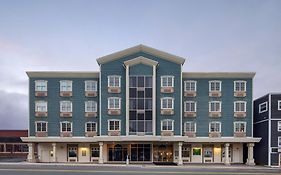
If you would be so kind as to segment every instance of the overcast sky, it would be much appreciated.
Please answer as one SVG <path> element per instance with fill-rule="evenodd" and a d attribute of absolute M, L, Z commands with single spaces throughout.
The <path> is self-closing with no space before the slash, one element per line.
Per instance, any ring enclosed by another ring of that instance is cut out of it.
<path fill-rule="evenodd" d="M 254 82 L 254 98 L 259 97 L 269 92 L 281 92 L 281 82 L 281 0 L 207 0 L 203 1 L 197 0 L 192 1 L 186 0 L 179 1 L 175 0 L 123 0 L 102 1 L 86 0 L 47 0 L 43 1 L 33 0 L 0 0 L 0 120 L 0 129 L 24 129 L 28 127 L 28 79 L 24 71 L 31 70 L 66 70 L 97 71 L 98 67 L 95 58 L 139 44 L 144 44 L 179 56 L 187 58 L 183 71 L 253 71 L 257 73 Z"/>

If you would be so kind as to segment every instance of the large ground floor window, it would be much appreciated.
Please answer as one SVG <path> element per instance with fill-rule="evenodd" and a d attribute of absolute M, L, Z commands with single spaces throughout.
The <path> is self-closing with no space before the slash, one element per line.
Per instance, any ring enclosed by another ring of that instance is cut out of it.
<path fill-rule="evenodd" d="M 117 145 L 109 145 L 108 152 L 108 161 L 126 161 L 128 153 L 127 149 L 127 145 L 115 144 Z"/>
<path fill-rule="evenodd" d="M 131 161 L 150 161 L 151 159 L 151 145 L 149 144 L 132 144 L 131 147 Z"/>

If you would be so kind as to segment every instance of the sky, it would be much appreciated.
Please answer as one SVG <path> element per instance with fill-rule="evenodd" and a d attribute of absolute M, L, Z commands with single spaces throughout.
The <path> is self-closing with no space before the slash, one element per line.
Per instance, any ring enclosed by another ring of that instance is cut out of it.
<path fill-rule="evenodd" d="M 254 99 L 271 92 L 281 92 L 281 80 L 280 76 L 281 64 L 281 0 L 275 0 L 103 0 L 97 1 L 91 0 L 0 0 L 0 129 L 28 129 L 28 78 L 25 71 L 52 71 L 57 70 L 80 71 L 98 71 L 99 67 L 96 62 L 96 58 L 140 44 L 145 45 L 186 58 L 182 71 L 193 72 L 253 71 L 257 73 L 254 79 Z"/>

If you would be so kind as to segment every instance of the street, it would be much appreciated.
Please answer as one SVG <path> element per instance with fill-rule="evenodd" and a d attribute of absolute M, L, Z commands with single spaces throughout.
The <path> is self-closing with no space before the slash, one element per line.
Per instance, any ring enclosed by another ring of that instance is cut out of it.
<path fill-rule="evenodd" d="M 259 166 L 255 166 L 251 167 L 243 165 L 226 166 L 222 165 L 188 165 L 179 167 L 177 166 L 165 166 L 143 165 L 132 165 L 128 166 L 120 165 L 104 165 L 106 166 L 92 165 L 53 165 L 39 164 L 35 165 L 23 164 L 15 165 L 17 164 L 0 164 L 0 175 L 38 175 L 36 174 L 44 175 L 57 175 L 72 174 L 79 175 L 81 174 L 86 175 L 90 174 L 101 175 L 108 175 L 141 174 L 147 174 L 154 175 L 163 174 L 167 175 L 182 174 L 186 174 L 207 175 L 205 174 L 233 175 L 237 174 L 242 175 L 281 175 L 281 169 L 275 168 L 270 168 Z"/>

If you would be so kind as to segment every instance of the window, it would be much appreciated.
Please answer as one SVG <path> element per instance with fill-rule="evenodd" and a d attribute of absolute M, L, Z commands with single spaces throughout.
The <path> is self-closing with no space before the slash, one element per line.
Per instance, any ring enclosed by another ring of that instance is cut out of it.
<path fill-rule="evenodd" d="M 278 100 L 278 110 L 281 110 L 281 100 Z"/>
<path fill-rule="evenodd" d="M 108 87 L 120 87 L 121 81 L 120 83 L 121 79 L 121 76 L 117 76 L 115 75 L 113 76 L 108 76 Z"/>
<path fill-rule="evenodd" d="M 221 102 L 219 101 L 213 101 L 209 102 L 209 112 L 221 112 Z"/>
<path fill-rule="evenodd" d="M 278 147 L 281 147 L 281 136 L 279 136 L 278 139 Z"/>
<path fill-rule="evenodd" d="M 277 129 L 280 133 L 281 131 L 281 121 L 278 121 L 278 127 Z"/>
<path fill-rule="evenodd" d="M 43 121 L 41 122 L 37 121 L 39 122 L 35 122 L 36 130 L 36 132 L 47 132 L 47 122 Z"/>
<path fill-rule="evenodd" d="M 72 112 L 72 102 L 70 101 L 61 101 L 60 104 L 60 112 Z"/>
<path fill-rule="evenodd" d="M 259 104 L 259 113 L 262 113 L 267 111 L 267 102 L 266 102 Z"/>
<path fill-rule="evenodd" d="M 196 132 L 196 123 L 194 122 L 185 122 L 184 129 L 185 132 Z"/>
<path fill-rule="evenodd" d="M 97 102 L 93 101 L 86 101 L 85 104 L 85 112 L 97 112 Z"/>
<path fill-rule="evenodd" d="M 72 123 L 67 121 L 59 123 L 61 124 L 60 128 L 61 126 L 61 132 L 72 132 Z"/>
<path fill-rule="evenodd" d="M 86 125 L 85 128 L 86 132 L 96 132 L 97 131 L 97 127 L 96 122 L 88 122 L 84 125 Z"/>
<path fill-rule="evenodd" d="M 99 157 L 99 147 L 92 147 L 91 150 L 91 157 Z"/>
<path fill-rule="evenodd" d="M 109 120 L 108 123 L 108 131 L 120 131 L 120 120 Z"/>
<path fill-rule="evenodd" d="M 215 91 L 221 91 L 221 81 L 209 81 L 209 90 L 210 92 Z"/>
<path fill-rule="evenodd" d="M 235 92 L 240 91 L 246 91 L 246 81 L 234 81 L 234 90 Z"/>
<path fill-rule="evenodd" d="M 192 101 L 185 101 L 184 104 L 184 111 L 187 112 L 196 112 L 196 102 Z"/>
<path fill-rule="evenodd" d="M 209 127 L 209 132 L 221 132 L 221 123 L 219 122 L 210 122 Z"/>
<path fill-rule="evenodd" d="M 90 80 L 86 80 L 88 81 L 85 81 L 85 91 L 97 91 L 97 81 Z"/>
<path fill-rule="evenodd" d="M 117 97 L 109 97 L 108 100 L 108 109 L 120 109 L 121 105 L 121 98 Z"/>
<path fill-rule="evenodd" d="M 35 104 L 35 112 L 47 112 L 47 102 L 45 101 L 36 101 Z"/>
<path fill-rule="evenodd" d="M 194 156 L 201 156 L 201 148 L 193 148 L 193 152 L 192 150 Z"/>
<path fill-rule="evenodd" d="M 161 98 L 161 109 L 174 109 L 174 99 L 171 97 L 163 97 L 165 98 Z"/>
<path fill-rule="evenodd" d="M 63 80 L 61 81 L 60 82 L 60 91 L 63 91 L 61 92 L 66 91 L 72 91 L 72 81 L 68 80 Z"/>
<path fill-rule="evenodd" d="M 174 87 L 174 76 L 161 76 L 161 87 Z"/>
<path fill-rule="evenodd" d="M 173 131 L 174 130 L 173 125 L 174 125 L 174 121 L 172 120 L 167 120 L 169 119 L 165 120 L 162 120 L 161 123 L 161 131 Z"/>
<path fill-rule="evenodd" d="M 195 81 L 190 81 L 192 80 L 188 81 L 184 81 L 184 85 L 185 89 L 183 90 L 188 91 L 196 91 L 197 87 L 197 82 Z"/>
<path fill-rule="evenodd" d="M 45 80 L 36 80 L 35 83 L 35 91 L 47 91 L 47 81 Z"/>
<path fill-rule="evenodd" d="M 241 132 L 239 133 L 243 132 L 242 133 L 246 132 L 246 122 L 234 122 L 234 132 Z"/>
<path fill-rule="evenodd" d="M 238 101 L 234 102 L 234 112 L 246 112 L 246 102 L 244 101 Z"/>

